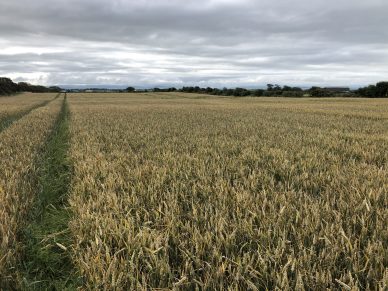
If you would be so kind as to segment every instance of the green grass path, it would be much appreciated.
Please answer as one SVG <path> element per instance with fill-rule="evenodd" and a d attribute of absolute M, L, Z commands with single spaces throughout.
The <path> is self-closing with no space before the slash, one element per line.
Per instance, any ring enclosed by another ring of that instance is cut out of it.
<path fill-rule="evenodd" d="M 23 281 L 24 288 L 27 290 L 74 290 L 76 285 L 68 247 L 70 245 L 69 236 L 68 224 L 70 217 L 70 213 L 67 206 L 67 195 L 71 177 L 71 166 L 67 155 L 69 147 L 69 110 L 65 95 L 61 110 L 51 135 L 48 140 L 40 167 L 39 180 L 41 190 L 39 195 L 31 212 L 29 225 L 25 230 L 23 234 L 23 240 L 25 244 L 25 259 L 22 267 Z"/>

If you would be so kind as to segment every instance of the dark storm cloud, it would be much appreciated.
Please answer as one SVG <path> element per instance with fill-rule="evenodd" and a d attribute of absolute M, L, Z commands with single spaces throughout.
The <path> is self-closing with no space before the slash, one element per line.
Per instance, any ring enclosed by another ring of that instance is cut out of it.
<path fill-rule="evenodd" d="M 99 0 L 45 0 L 27 1 L 1 0 L 0 5 L 0 75 L 48 84 L 131 84 L 141 86 L 171 85 L 252 86 L 258 86 L 271 82 L 305 85 L 362 85 L 386 78 L 388 71 L 388 33 L 387 2 L 378 0 L 345 0 L 287 1 L 219 0 L 180 1 L 176 0 L 105 1 Z"/>

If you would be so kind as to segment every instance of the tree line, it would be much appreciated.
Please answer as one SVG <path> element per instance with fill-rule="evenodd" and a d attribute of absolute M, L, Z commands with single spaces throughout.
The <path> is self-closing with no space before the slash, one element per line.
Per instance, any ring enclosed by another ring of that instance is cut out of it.
<path fill-rule="evenodd" d="M 31 92 L 35 93 L 54 92 L 60 92 L 62 89 L 56 86 L 48 87 L 43 86 L 39 85 L 34 85 L 24 82 L 15 83 L 10 79 L 9 78 L 1 77 L 0 80 L 0 96 L 6 95 L 10 95 L 15 94 L 21 92 Z"/>
<path fill-rule="evenodd" d="M 355 92 L 359 95 L 359 96 L 373 98 L 383 98 L 383 97 L 387 98 L 388 96 L 388 82 L 379 82 L 375 85 L 370 85 L 366 87 L 360 88 Z"/>
<path fill-rule="evenodd" d="M 213 95 L 226 96 L 233 96 L 237 97 L 252 96 L 258 97 L 265 96 L 279 96 L 298 97 L 302 97 L 305 93 L 301 88 L 297 87 L 284 86 L 282 87 L 278 85 L 268 84 L 266 90 L 262 89 L 248 89 L 239 87 L 235 88 L 223 88 L 223 89 L 207 87 L 208 88 L 201 88 L 197 86 L 195 87 L 184 87 L 179 91 L 190 93 L 200 93 Z"/>
<path fill-rule="evenodd" d="M 354 92 L 351 92 L 349 88 L 330 88 L 312 87 L 309 89 L 303 89 L 299 87 L 294 87 L 285 85 L 281 86 L 277 84 L 267 84 L 267 89 L 258 89 L 234 88 L 225 88 L 221 89 L 208 87 L 207 88 L 193 87 L 183 87 L 180 91 L 184 92 L 193 93 L 201 93 L 214 95 L 229 96 L 242 97 L 246 96 L 263 97 L 303 97 L 307 96 L 318 97 L 327 97 L 344 96 L 351 97 L 356 96 Z"/>
<path fill-rule="evenodd" d="M 286 86 L 281 86 L 277 84 L 267 84 L 267 89 L 249 89 L 237 87 L 238 88 L 225 88 L 221 89 L 208 87 L 204 88 L 197 86 L 188 86 L 178 89 L 174 87 L 163 89 L 159 88 L 155 88 L 148 90 L 139 90 L 142 92 L 146 92 L 150 91 L 155 92 L 181 92 L 227 96 L 243 97 L 248 96 L 260 97 L 265 96 L 269 97 L 273 96 L 296 97 L 302 97 L 306 96 L 317 97 L 357 97 L 380 98 L 388 98 L 388 82 L 379 82 L 375 85 L 371 85 L 354 90 L 353 91 L 348 88 L 340 88 L 336 87 L 330 88 L 323 88 L 314 86 L 308 89 L 303 89 L 299 87 Z M 0 77 L 0 95 L 10 95 L 22 92 L 44 93 L 45 92 L 60 92 L 62 89 L 56 86 L 47 87 L 39 85 L 34 85 L 24 82 L 14 83 L 10 78 Z M 140 92 L 133 87 L 129 87 L 125 90 L 128 92 Z"/>
<path fill-rule="evenodd" d="M 325 88 L 314 86 L 308 89 L 303 89 L 299 87 L 283 86 L 275 84 L 267 84 L 267 89 L 253 89 L 251 90 L 243 88 L 236 88 L 232 89 L 224 88 L 223 89 L 207 87 L 208 88 L 192 87 L 183 87 L 180 91 L 190 93 L 197 93 L 226 96 L 233 96 L 237 97 L 250 96 L 255 96 L 259 97 L 263 96 L 292 97 L 361 97 L 376 98 L 381 98 L 388 97 L 388 82 L 380 82 L 375 85 L 371 85 L 354 90 L 350 90 L 349 88 L 333 87 L 327 87 Z M 166 91 L 174 91 L 177 89 L 172 90 L 171 88 Z"/>

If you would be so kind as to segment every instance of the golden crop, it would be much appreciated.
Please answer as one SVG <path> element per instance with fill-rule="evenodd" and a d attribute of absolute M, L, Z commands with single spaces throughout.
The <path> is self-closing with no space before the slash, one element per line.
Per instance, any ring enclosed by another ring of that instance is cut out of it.
<path fill-rule="evenodd" d="M 44 107 L 39 108 L 32 111 L 0 133 L 0 289 L 7 281 L 11 282 L 11 277 L 16 277 L 15 267 L 18 262 L 21 246 L 18 240 L 19 232 L 25 224 L 26 214 L 39 189 L 39 185 L 36 185 L 36 171 L 38 158 L 52 127 L 60 109 L 60 99 L 53 101 Z M 53 99 L 56 94 L 44 95 L 18 96 L 12 97 L 14 100 L 9 99 L 11 106 L 17 110 L 27 108 L 36 103 Z M 5 99 L 0 98 L 0 104 L 4 104 Z"/>
<path fill-rule="evenodd" d="M 14 96 L 8 97 L 0 97 L 0 122 L 7 117 L 12 115 L 29 109 L 43 102 L 48 101 L 54 98 L 56 94 L 48 93 L 35 94 L 29 93 L 25 93 Z"/>
<path fill-rule="evenodd" d="M 73 215 L 69 226 L 75 242 L 72 248 L 73 260 L 83 278 L 86 288 L 112 290 L 156 289 L 241 290 L 288 290 L 364 289 L 381 290 L 388 287 L 388 100 L 358 99 L 221 98 L 190 94 L 149 94 L 77 94 L 69 96 L 71 119 L 71 158 L 74 164 L 74 174 L 69 201 Z"/>

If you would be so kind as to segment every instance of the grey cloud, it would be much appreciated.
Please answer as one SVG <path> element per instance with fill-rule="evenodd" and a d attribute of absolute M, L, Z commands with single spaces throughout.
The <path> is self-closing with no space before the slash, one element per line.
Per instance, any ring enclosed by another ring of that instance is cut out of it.
<path fill-rule="evenodd" d="M 198 84 L 218 86 L 258 86 L 271 82 L 305 85 L 329 84 L 338 85 L 363 85 L 384 79 L 388 71 L 388 33 L 387 2 L 378 0 L 365 1 L 361 0 L 272 1 L 268 0 L 255 1 L 209 0 L 186 1 L 174 0 L 142 0 L 138 1 L 120 0 L 109 1 L 95 0 L 46 0 L 26 1 L 2 0 L 0 4 L 0 74 L 12 76 L 36 76 L 29 81 L 39 80 L 49 84 L 98 84 L 103 82 L 118 85 L 130 84 L 139 86 L 168 85 L 189 85 Z"/>

